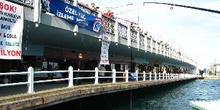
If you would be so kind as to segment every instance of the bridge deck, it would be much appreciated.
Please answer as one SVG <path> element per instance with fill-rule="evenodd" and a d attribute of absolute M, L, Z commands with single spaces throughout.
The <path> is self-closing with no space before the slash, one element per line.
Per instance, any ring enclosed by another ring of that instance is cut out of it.
<path fill-rule="evenodd" d="M 142 88 L 159 85 L 177 82 L 185 81 L 195 79 L 197 78 L 181 78 L 179 79 L 175 79 L 159 80 L 143 81 L 125 82 L 117 83 L 113 83 L 93 84 L 82 85 L 70 87 L 63 87 L 40 91 L 30 94 L 24 93 L 26 94 L 9 95 L 11 96 L 0 97 L 0 109 L 3 110 L 14 109 L 35 108 L 47 106 L 56 104 L 72 100 L 78 99 L 80 98 L 93 96 L 103 94 L 118 92 L 122 91 L 135 89 Z"/>

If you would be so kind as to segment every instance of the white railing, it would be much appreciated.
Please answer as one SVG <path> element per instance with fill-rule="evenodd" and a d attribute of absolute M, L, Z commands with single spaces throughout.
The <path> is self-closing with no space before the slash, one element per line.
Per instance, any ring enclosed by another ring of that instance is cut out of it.
<path fill-rule="evenodd" d="M 122 82 L 137 81 L 142 80 L 140 81 L 153 80 L 163 80 L 170 79 L 179 78 L 196 77 L 192 75 L 181 74 L 163 73 L 144 73 L 146 72 L 140 73 L 136 72 L 132 73 L 129 73 L 128 70 L 124 71 L 117 71 L 114 69 L 111 71 L 99 71 L 97 67 L 93 70 L 74 70 L 72 66 L 71 66 L 66 70 L 46 71 L 34 71 L 34 68 L 30 67 L 29 67 L 27 72 L 14 72 L 0 73 L 0 76 L 4 76 L 11 75 L 9 76 L 23 75 L 24 78 L 26 74 L 27 79 L 26 81 L 20 82 L 8 82 L 8 80 L 6 80 L 6 82 L 2 84 L 0 84 L 0 87 L 12 86 L 21 85 L 27 85 L 27 93 L 34 93 L 34 84 L 41 83 L 55 82 L 62 81 L 68 81 L 68 87 L 73 87 L 74 85 L 74 81 L 82 80 L 91 79 L 94 81 L 94 84 L 99 84 L 102 79 L 112 79 L 111 83 Z M 36 79 L 37 77 L 40 78 L 40 76 L 45 76 L 43 77 L 47 79 L 42 79 L 38 80 Z M 50 74 L 53 74 L 54 76 L 50 78 Z M 102 76 L 99 75 L 104 72 L 104 75 Z M 63 74 L 67 76 L 67 77 L 62 76 L 61 74 Z M 108 80 L 107 80 L 109 84 L 111 82 Z"/>

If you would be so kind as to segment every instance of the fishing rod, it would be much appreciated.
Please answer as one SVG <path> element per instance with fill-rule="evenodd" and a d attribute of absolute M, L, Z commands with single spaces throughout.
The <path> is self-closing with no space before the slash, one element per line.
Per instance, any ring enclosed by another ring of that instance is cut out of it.
<path fill-rule="evenodd" d="M 220 11 L 216 10 L 209 9 L 205 8 L 196 7 L 192 6 L 183 5 L 171 3 L 155 2 L 143 2 L 143 6 L 146 4 L 156 4 L 169 5 L 173 7 L 174 6 L 180 7 L 193 9 L 203 11 L 215 13 L 220 14 Z"/>

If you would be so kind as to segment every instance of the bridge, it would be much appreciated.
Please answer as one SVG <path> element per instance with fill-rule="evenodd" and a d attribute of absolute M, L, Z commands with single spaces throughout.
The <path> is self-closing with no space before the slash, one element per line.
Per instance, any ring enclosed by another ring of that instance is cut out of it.
<path fill-rule="evenodd" d="M 23 56 L 43 56 L 43 58 L 47 60 L 52 59 L 52 60 L 57 59 L 61 57 L 67 61 L 71 59 L 76 59 L 73 54 L 80 53 L 84 54 L 83 60 L 94 59 L 100 59 L 101 41 L 103 35 L 109 36 L 110 40 L 109 50 L 108 51 L 109 55 L 109 59 L 112 63 L 125 62 L 125 65 L 129 65 L 132 63 L 149 63 L 163 65 L 167 65 L 186 68 L 191 71 L 196 70 L 197 63 L 188 57 L 182 54 L 174 48 L 168 46 L 163 42 L 155 40 L 152 35 L 150 35 L 131 29 L 130 26 L 127 26 L 117 21 L 118 20 L 111 19 L 105 16 L 100 12 L 96 12 L 89 8 L 79 3 L 75 3 L 79 8 L 92 15 L 99 15 L 103 19 L 107 19 L 108 23 L 103 21 L 103 30 L 97 33 L 70 23 L 65 20 L 55 16 L 55 15 L 45 11 L 39 7 L 41 3 L 40 0 L 35 1 L 35 5 L 22 3 L 15 0 L 12 0 L 13 2 L 24 5 L 24 30 L 22 38 L 23 39 L 22 46 L 22 52 Z M 120 59 L 123 58 L 123 60 Z"/>
<path fill-rule="evenodd" d="M 106 16 L 102 13 L 94 10 L 80 3 L 76 0 L 74 2 L 66 3 L 59 1 L 63 6 L 68 8 L 72 15 L 77 14 L 73 11 L 80 10 L 80 14 L 86 15 L 85 19 L 90 21 L 79 21 L 85 18 L 78 15 L 76 20 L 72 17 L 66 17 L 73 21 L 68 21 L 63 15 L 59 14 L 59 16 L 48 10 L 45 6 L 45 0 L 36 0 L 32 1 L 22 0 L 14 0 L 6 1 L 0 0 L 3 5 L 5 13 L 18 11 L 13 7 L 22 7 L 23 14 L 18 16 L 14 14 L 9 15 L 0 13 L 2 22 L 4 20 L 3 26 L 4 30 L 8 30 L 12 33 L 14 32 L 9 22 L 16 22 L 11 19 L 23 20 L 22 26 L 21 39 L 18 43 L 12 41 L 5 46 L 6 42 L 0 42 L 2 48 L 0 51 L 1 56 L 0 65 L 0 88 L 6 92 L 1 92 L 0 105 L 1 109 L 20 109 L 32 107 L 41 107 L 89 96 L 129 90 L 170 83 L 194 79 L 197 77 L 191 75 L 196 71 L 197 63 L 177 50 L 160 41 L 157 41 L 150 35 L 137 30 L 131 29 L 130 25 L 126 25 Z M 20 37 L 10 34 L 5 35 L 5 31 L 1 31 L 1 39 L 14 39 Z M 99 22 L 101 17 L 101 29 L 90 29 L 92 25 L 88 22 Z M 4 50 L 5 47 L 16 46 L 22 48 L 15 51 Z M 98 68 L 101 64 L 109 65 L 110 69 L 102 70 Z M 59 84 L 54 89 L 50 89 L 52 84 Z M 9 19 L 3 19 L 4 16 L 11 18 Z M 25 90 L 21 90 L 16 87 L 21 87 Z M 58 0 L 49 0 L 55 2 Z M 39 87 L 39 84 L 45 85 Z M 103 43 L 108 45 L 103 46 Z"/>
<path fill-rule="evenodd" d="M 0 98 L 0 109 L 3 110 L 15 109 L 38 108 L 45 107 L 81 98 L 93 96 L 98 95 L 118 92 L 123 91 L 132 90 L 149 87 L 168 84 L 175 83 L 197 79 L 197 76 L 190 74 L 156 73 L 146 73 L 144 72 L 140 73 L 136 72 L 132 74 L 127 72 L 120 71 L 116 71 L 114 68 L 112 71 L 99 71 L 97 67 L 95 70 L 74 70 L 70 66 L 68 70 L 46 71 L 36 71 L 30 66 L 27 72 L 21 72 L 1 73 L 0 75 L 25 75 L 27 80 L 28 81 L 20 81 L 12 83 L 0 84 L 0 91 L 1 89 Z M 45 79 L 40 79 L 36 76 L 42 76 L 53 73 L 54 74 L 68 74 L 68 77 L 58 77 L 54 76 L 53 78 L 48 77 Z M 104 77 L 99 75 L 104 72 L 106 74 L 111 73 L 110 77 L 106 75 Z M 84 76 L 89 72 L 92 76 Z M 83 76 L 75 76 L 75 74 L 79 73 Z M 73 83 L 75 82 L 79 82 L 79 79 L 81 83 Z M 28 92 L 24 92 L 25 89 Z"/>

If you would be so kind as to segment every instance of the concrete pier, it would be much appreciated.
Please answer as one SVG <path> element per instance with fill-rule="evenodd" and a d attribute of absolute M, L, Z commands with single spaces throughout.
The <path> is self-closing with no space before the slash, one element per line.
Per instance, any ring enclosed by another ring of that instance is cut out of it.
<path fill-rule="evenodd" d="M 24 93 L 26 94 L 20 94 L 3 97 L 0 97 L 0 110 L 22 109 L 45 107 L 51 105 L 53 105 L 76 99 L 98 95 L 123 91 L 135 89 L 143 88 L 165 84 L 168 84 L 176 82 L 187 81 L 197 79 L 195 78 L 181 78 L 179 79 L 175 79 L 159 80 L 145 81 L 131 82 L 111 83 L 95 84 L 97 85 L 91 84 L 86 85 L 82 85 L 66 88 L 68 87 L 65 87 L 53 89 L 41 91 L 30 94 Z"/>

